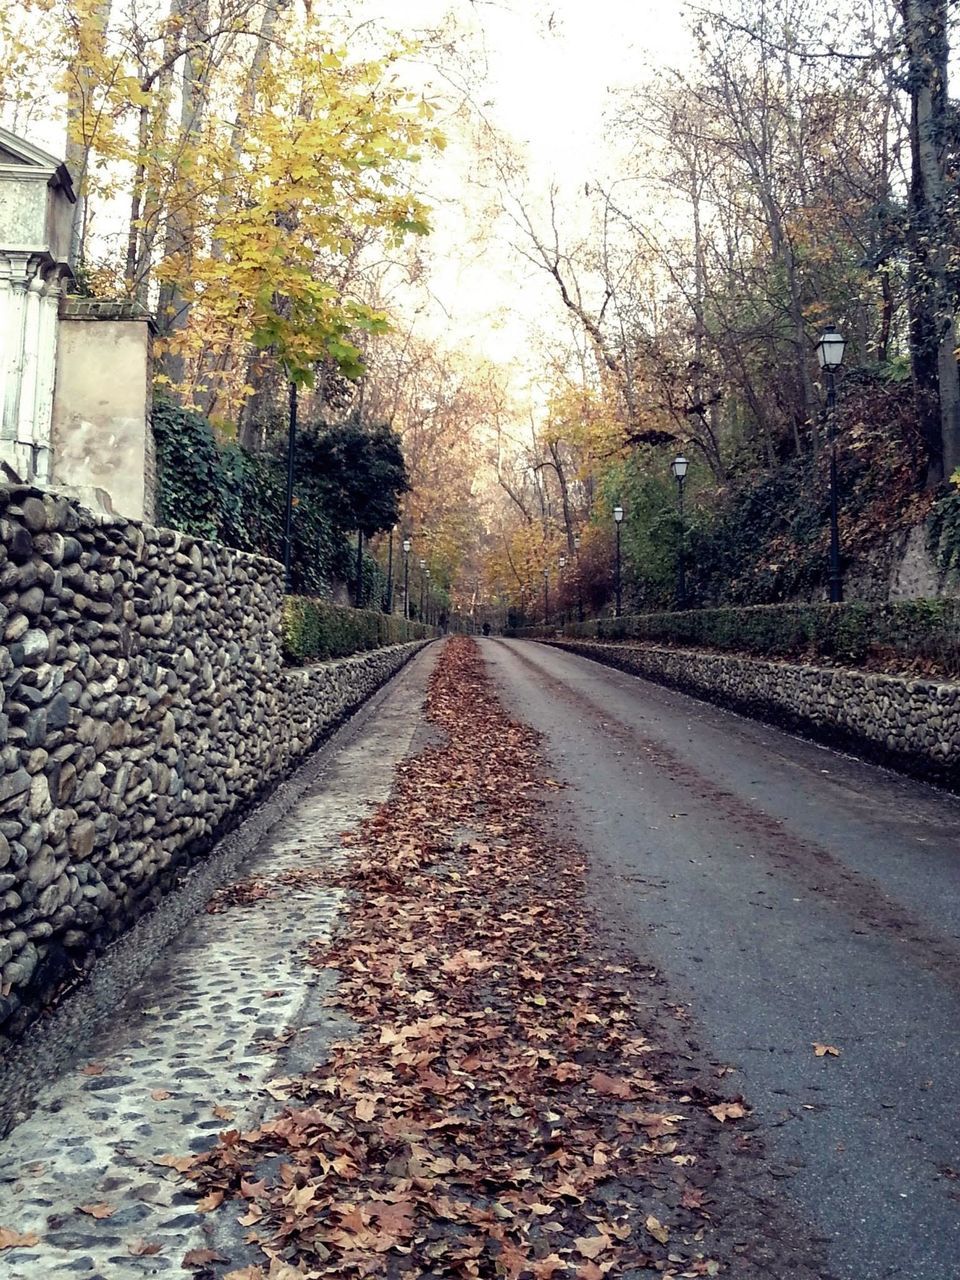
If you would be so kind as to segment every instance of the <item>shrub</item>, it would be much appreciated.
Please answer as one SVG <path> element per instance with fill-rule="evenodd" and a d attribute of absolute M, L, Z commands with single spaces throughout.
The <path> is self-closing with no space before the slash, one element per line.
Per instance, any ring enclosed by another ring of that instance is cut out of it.
<path fill-rule="evenodd" d="M 876 604 L 864 603 L 752 606 L 644 614 L 568 624 L 562 632 L 568 637 L 611 641 L 636 640 L 689 647 L 737 651 L 768 657 L 825 659 L 855 666 L 894 655 L 903 662 L 927 661 L 946 674 L 960 676 L 960 599 L 923 599 Z M 522 634 L 546 634 L 530 628 Z"/>
<path fill-rule="evenodd" d="M 294 664 L 341 657 L 389 645 L 433 637 L 437 634 L 434 628 L 389 614 L 334 605 L 325 601 L 299 596 L 290 596 L 285 599 L 283 622 L 283 644 L 285 659 Z"/>

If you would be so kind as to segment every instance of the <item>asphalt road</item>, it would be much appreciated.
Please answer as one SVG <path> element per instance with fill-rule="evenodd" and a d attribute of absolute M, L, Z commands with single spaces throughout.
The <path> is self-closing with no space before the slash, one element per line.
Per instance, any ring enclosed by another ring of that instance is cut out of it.
<path fill-rule="evenodd" d="M 606 923 L 664 975 L 672 998 L 685 1005 L 704 1051 L 735 1066 L 734 1082 L 753 1107 L 783 1190 L 815 1237 L 825 1240 L 830 1275 L 849 1280 L 956 1280 L 960 1277 L 960 799 L 569 653 L 531 642 L 481 640 L 485 660 L 511 713 L 541 731 L 554 776 L 566 785 L 560 804 L 572 834 L 590 855 L 593 893 Z M 815 1042 L 839 1048 L 839 1056 L 815 1056 Z"/>

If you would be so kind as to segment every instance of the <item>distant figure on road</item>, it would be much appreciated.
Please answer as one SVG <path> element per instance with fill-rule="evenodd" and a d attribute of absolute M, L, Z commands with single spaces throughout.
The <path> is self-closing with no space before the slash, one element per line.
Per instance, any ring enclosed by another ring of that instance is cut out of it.
<path fill-rule="evenodd" d="M 489 622 L 484 622 L 482 626 L 482 632 L 485 637 L 490 635 L 491 628 Z"/>

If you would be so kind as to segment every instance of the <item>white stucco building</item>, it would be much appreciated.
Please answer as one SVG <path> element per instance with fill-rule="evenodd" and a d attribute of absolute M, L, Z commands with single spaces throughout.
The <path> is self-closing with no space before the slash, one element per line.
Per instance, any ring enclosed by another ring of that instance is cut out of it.
<path fill-rule="evenodd" d="M 0 129 L 0 460 L 21 480 L 42 485 L 50 482 L 52 474 L 51 441 L 59 304 L 63 283 L 71 277 L 70 249 L 75 196 L 69 172 L 61 161 L 6 130 Z"/>

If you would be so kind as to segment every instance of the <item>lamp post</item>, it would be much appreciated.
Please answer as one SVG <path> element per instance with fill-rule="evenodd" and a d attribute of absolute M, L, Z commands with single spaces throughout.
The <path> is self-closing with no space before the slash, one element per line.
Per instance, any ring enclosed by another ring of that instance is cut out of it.
<path fill-rule="evenodd" d="M 356 607 L 363 608 L 363 540 L 364 536 L 362 530 L 358 530 L 357 537 L 356 566 L 355 574 L 356 580 L 355 585 Z"/>
<path fill-rule="evenodd" d="M 409 537 L 405 537 L 402 544 L 404 559 L 404 619 L 408 621 L 409 617 L 409 555 L 411 548 L 411 541 Z"/>
<path fill-rule="evenodd" d="M 560 554 L 558 563 L 559 567 L 558 580 L 558 601 L 560 608 L 560 616 L 561 626 L 565 625 L 566 619 L 565 586 L 565 577 L 566 557 Z"/>
<path fill-rule="evenodd" d="M 426 620 L 428 625 L 432 625 L 433 608 L 431 570 L 427 568 L 425 569 L 426 587 Z"/>
<path fill-rule="evenodd" d="M 829 571 L 829 598 L 831 603 L 840 603 L 843 599 L 843 587 L 840 560 L 840 548 L 838 514 L 838 486 L 835 423 L 836 393 L 835 374 L 843 360 L 845 340 L 832 324 L 826 328 L 817 345 L 818 361 L 826 379 L 826 403 L 831 451 L 830 462 L 830 548 Z"/>
<path fill-rule="evenodd" d="M 583 597 L 582 592 L 582 579 L 579 555 L 581 540 L 580 535 L 576 534 L 573 539 L 576 559 L 576 574 L 578 605 L 578 621 L 582 623 L 584 620 Z"/>
<path fill-rule="evenodd" d="M 285 589 L 288 594 L 292 592 L 292 522 L 293 510 L 297 420 L 297 383 L 291 379 L 289 389 L 288 447 L 286 495 L 284 522 L 284 559 Z"/>
<path fill-rule="evenodd" d="M 549 599 L 548 588 L 549 570 L 545 565 L 542 570 L 543 577 L 544 597 L 544 625 L 546 628 L 549 624 Z"/>
<path fill-rule="evenodd" d="M 615 612 L 615 617 L 620 618 L 622 611 L 621 549 L 621 526 L 624 514 L 622 506 L 617 505 L 613 510 L 613 518 L 615 523 L 616 535 Z"/>
<path fill-rule="evenodd" d="M 394 531 L 391 527 L 388 537 L 388 569 L 387 584 L 385 602 L 382 606 L 384 612 L 392 615 L 393 609 L 393 541 Z"/>
<path fill-rule="evenodd" d="M 419 562 L 420 574 L 420 607 L 419 611 L 420 617 L 420 622 L 424 621 L 425 572 L 426 562 L 424 558 L 420 558 Z"/>
<path fill-rule="evenodd" d="M 684 513 L 684 482 L 688 466 L 688 462 L 683 454 L 677 454 L 671 465 L 671 470 L 677 482 L 679 525 L 677 568 L 677 607 L 682 610 L 686 607 L 685 548 Z"/>

